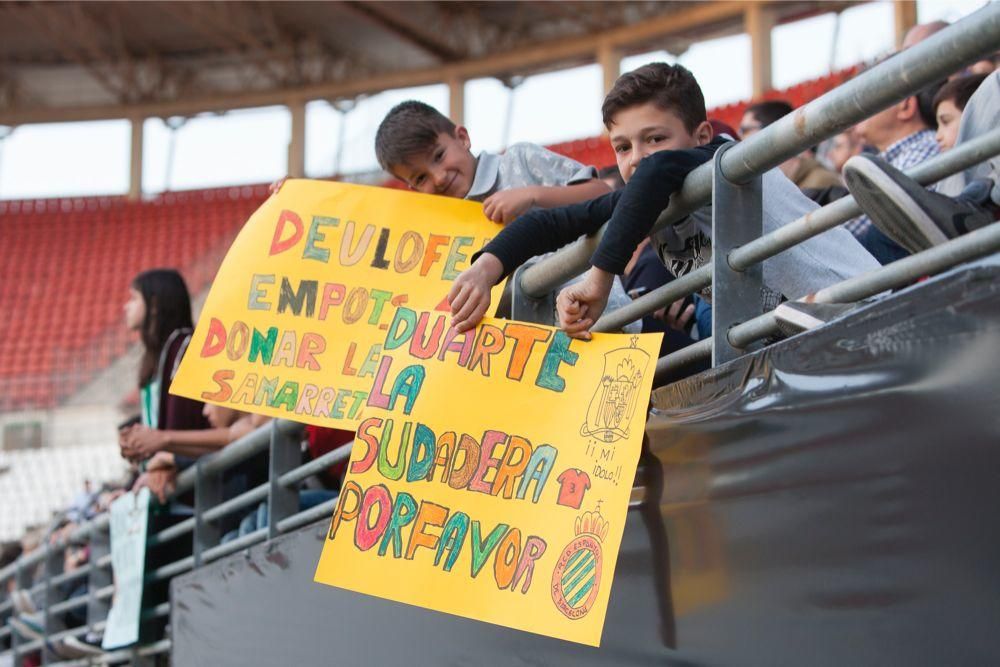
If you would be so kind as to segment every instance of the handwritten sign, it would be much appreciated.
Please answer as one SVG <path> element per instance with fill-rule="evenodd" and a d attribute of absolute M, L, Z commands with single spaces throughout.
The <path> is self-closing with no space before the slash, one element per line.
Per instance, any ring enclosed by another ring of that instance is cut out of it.
<path fill-rule="evenodd" d="M 480 203 L 351 184 L 290 180 L 254 213 L 234 242 L 214 282 L 188 350 L 170 388 L 173 393 L 250 412 L 331 427 L 355 429 L 370 390 L 382 371 L 382 341 L 398 305 L 424 310 L 446 310 L 445 298 L 453 280 L 469 265 L 471 257 L 500 229 L 484 217 Z M 502 286 L 498 286 L 492 303 L 496 304 Z"/>
<path fill-rule="evenodd" d="M 358 431 L 348 472 L 315 576 L 318 582 L 423 607 L 586 644 L 599 645 L 643 432 L 660 335 L 595 334 L 592 342 L 575 341 L 552 327 L 487 319 L 476 330 L 456 335 L 441 314 L 398 308 L 383 343 L 387 380 L 373 389 Z"/>
<path fill-rule="evenodd" d="M 109 650 L 133 644 L 139 640 L 141 607 L 142 601 L 150 495 L 149 488 L 142 488 L 136 493 L 128 492 L 117 499 L 110 505 L 110 536 L 114 593 L 102 641 L 102 649 Z"/>

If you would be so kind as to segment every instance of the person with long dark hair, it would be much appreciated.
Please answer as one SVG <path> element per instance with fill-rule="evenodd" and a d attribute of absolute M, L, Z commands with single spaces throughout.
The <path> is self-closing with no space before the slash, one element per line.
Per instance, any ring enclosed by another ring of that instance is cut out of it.
<path fill-rule="evenodd" d="M 193 333 L 193 323 L 190 294 L 181 275 L 174 269 L 155 269 L 141 272 L 131 283 L 128 299 L 123 307 L 126 327 L 139 333 L 143 350 L 138 373 L 138 384 L 141 409 L 138 422 L 124 426 L 119 433 L 123 456 L 134 460 L 148 459 L 149 455 L 134 446 L 152 431 L 207 429 L 209 425 L 203 415 L 201 402 L 169 394 L 170 385 Z M 144 482 L 161 499 L 169 492 L 176 470 L 174 456 L 165 453 L 156 455 L 147 461 Z"/>

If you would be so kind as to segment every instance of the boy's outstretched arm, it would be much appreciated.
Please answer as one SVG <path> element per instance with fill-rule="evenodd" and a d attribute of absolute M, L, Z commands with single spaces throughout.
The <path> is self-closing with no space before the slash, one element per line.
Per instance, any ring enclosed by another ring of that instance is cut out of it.
<path fill-rule="evenodd" d="M 592 265 L 615 274 L 621 274 L 639 243 L 648 236 L 659 215 L 669 204 L 671 196 L 680 190 L 686 177 L 693 169 L 710 160 L 718 148 L 726 142 L 717 137 L 708 144 L 689 149 L 660 151 L 649 156 L 641 161 L 624 189 L 611 217 L 604 235 L 592 258 Z"/>
<path fill-rule="evenodd" d="M 650 232 L 661 211 L 666 208 L 672 195 L 680 189 L 688 173 L 696 167 L 709 160 L 723 141 L 714 140 L 708 144 L 691 149 L 655 153 L 642 160 L 622 193 L 603 237 L 591 260 L 592 266 L 581 281 L 564 289 L 557 298 L 557 312 L 561 327 L 573 338 L 590 339 L 589 329 L 598 321 L 606 306 L 614 275 L 622 273 L 637 246 Z"/>
<path fill-rule="evenodd" d="M 508 224 L 534 207 L 551 208 L 566 206 L 595 199 L 610 192 L 610 188 L 600 179 L 593 179 L 581 183 L 559 186 L 546 186 L 540 185 L 515 188 L 499 191 L 483 200 L 483 212 L 493 222 Z"/>
<path fill-rule="evenodd" d="M 448 296 L 452 314 L 452 325 L 462 332 L 477 326 L 490 304 L 492 287 L 530 258 L 556 250 L 581 236 L 596 232 L 610 216 L 621 191 L 610 193 L 585 203 L 560 208 L 535 210 L 519 218 L 505 228 L 479 252 L 473 255 L 473 264 L 455 280 Z"/>
<path fill-rule="evenodd" d="M 460 333 L 473 328 L 481 321 L 491 303 L 491 289 L 501 278 L 504 272 L 503 264 L 496 256 L 484 251 L 476 259 L 471 267 L 458 276 L 449 292 L 448 297 L 452 315 L 452 324 Z"/>

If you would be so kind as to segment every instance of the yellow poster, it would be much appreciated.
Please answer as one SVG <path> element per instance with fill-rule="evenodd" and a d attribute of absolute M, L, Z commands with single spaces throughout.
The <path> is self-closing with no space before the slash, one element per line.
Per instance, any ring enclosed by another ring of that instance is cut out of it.
<path fill-rule="evenodd" d="M 487 319 L 476 330 L 456 335 L 442 314 L 398 308 L 384 340 L 385 372 L 378 375 L 356 436 L 349 469 L 317 569 L 315 581 L 397 601 L 593 646 L 600 643 L 632 483 L 639 456 L 660 335 L 594 334 L 592 342 L 573 340 L 554 327 Z"/>
<path fill-rule="evenodd" d="M 185 357 L 171 385 L 172 393 L 237 409 L 319 425 L 356 430 L 358 419 L 383 360 L 382 343 L 397 306 L 442 311 L 453 280 L 470 265 L 470 259 L 500 228 L 485 217 L 478 203 L 395 190 L 340 183 L 290 180 L 255 212 L 235 240 L 216 277 Z M 492 303 L 496 303 L 502 286 L 498 286 Z"/>

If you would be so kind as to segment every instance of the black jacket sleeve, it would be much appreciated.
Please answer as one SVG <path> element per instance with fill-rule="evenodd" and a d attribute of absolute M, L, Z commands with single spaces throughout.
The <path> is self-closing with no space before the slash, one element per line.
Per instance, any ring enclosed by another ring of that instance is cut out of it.
<path fill-rule="evenodd" d="M 534 210 L 521 216 L 507 226 L 479 252 L 475 253 L 472 258 L 473 263 L 481 253 L 490 253 L 497 257 L 504 266 L 504 278 L 529 259 L 538 255 L 557 250 L 581 236 L 593 234 L 610 218 L 623 191 L 619 190 L 589 201 L 564 207 Z"/>
<path fill-rule="evenodd" d="M 711 159 L 716 151 L 726 141 L 716 138 L 708 144 L 690 149 L 661 151 L 648 156 L 641 161 L 624 189 L 611 217 L 607 229 L 592 258 L 591 265 L 614 274 L 622 274 L 639 243 L 648 235 L 660 213 L 666 208 L 672 195 L 680 190 L 686 177 L 690 171 Z"/>

